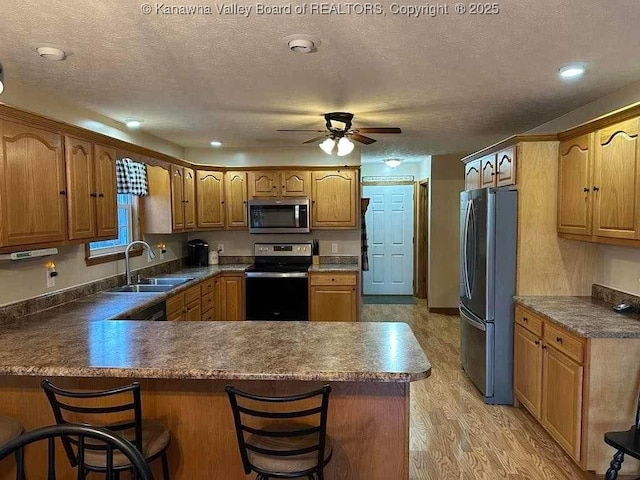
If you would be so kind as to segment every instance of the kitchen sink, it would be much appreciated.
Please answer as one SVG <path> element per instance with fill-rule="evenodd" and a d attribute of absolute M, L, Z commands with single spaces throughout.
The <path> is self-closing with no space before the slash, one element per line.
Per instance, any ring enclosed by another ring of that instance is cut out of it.
<path fill-rule="evenodd" d="M 162 293 L 173 289 L 176 285 L 166 284 L 136 284 L 132 285 L 126 285 L 118 287 L 113 288 L 106 291 L 108 293 Z"/>
<path fill-rule="evenodd" d="M 154 285 L 164 285 L 175 286 L 183 284 L 188 282 L 194 280 L 194 278 L 180 277 L 151 277 L 147 278 L 142 278 L 137 284 Z"/>

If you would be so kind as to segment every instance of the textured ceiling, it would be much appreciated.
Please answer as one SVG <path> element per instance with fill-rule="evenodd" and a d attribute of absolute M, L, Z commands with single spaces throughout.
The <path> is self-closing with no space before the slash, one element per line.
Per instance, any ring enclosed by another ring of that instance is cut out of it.
<path fill-rule="evenodd" d="M 506 136 L 526 130 L 640 79 L 640 10 L 635 0 L 512 0 L 500 2 L 498 15 L 455 15 L 452 2 L 449 16 L 411 18 L 390 13 L 391 2 L 383 2 L 386 16 L 348 15 L 256 15 L 255 2 L 241 0 L 235 4 L 254 6 L 249 18 L 216 14 L 217 3 L 200 3 L 212 7 L 213 15 L 142 15 L 139 0 L 20 0 L 0 9 L 0 57 L 9 80 L 15 79 L 120 121 L 130 116 L 144 119 L 144 130 L 183 146 L 206 147 L 213 137 L 232 147 L 260 147 L 298 144 L 314 135 L 275 132 L 279 128 L 322 128 L 322 112 L 341 110 L 356 113 L 355 126 L 400 126 L 404 134 L 375 136 L 379 142 L 363 148 L 363 160 L 391 156 L 409 157 L 418 155 L 470 151 Z M 319 37 L 323 43 L 316 53 L 304 55 L 290 53 L 281 39 L 297 32 Z M 583 81 L 568 84 L 557 79 L 557 68 L 570 61 L 589 62 L 590 68 Z M 33 50 L 37 44 L 56 44 L 74 52 L 65 62 L 42 61 Z M 278 5 L 286 2 L 261 0 L 265 4 Z"/>

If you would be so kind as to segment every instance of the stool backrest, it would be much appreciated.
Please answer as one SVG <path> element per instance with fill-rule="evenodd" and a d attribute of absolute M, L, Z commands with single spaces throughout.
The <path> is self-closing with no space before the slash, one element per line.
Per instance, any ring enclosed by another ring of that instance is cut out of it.
<path fill-rule="evenodd" d="M 142 449 L 142 421 L 140 387 L 138 383 L 103 391 L 95 391 L 91 392 L 63 390 L 53 385 L 50 381 L 45 379 L 41 384 L 51 405 L 57 425 L 72 424 L 80 424 L 104 427 L 113 432 L 121 434 L 127 430 L 133 430 L 133 444 L 141 453 Z M 73 467 L 81 463 L 73 447 L 77 445 L 72 438 L 62 437 L 62 443 Z M 83 448 L 105 451 L 105 445 L 87 445 Z M 119 414 L 119 421 L 99 421 L 99 417 L 112 419 L 114 414 Z M 88 405 L 81 405 L 78 401 L 87 403 Z"/>
<path fill-rule="evenodd" d="M 321 388 L 310 392 L 296 395 L 273 397 L 256 395 L 239 390 L 232 386 L 225 387 L 231 404 L 241 456 L 245 473 L 250 473 L 252 466 L 248 460 L 247 449 L 265 455 L 277 457 L 286 457 L 317 452 L 318 467 L 323 465 L 325 454 L 327 419 L 329 396 L 331 388 L 328 384 Z M 258 447 L 247 442 L 245 436 L 245 432 L 260 437 L 291 438 L 318 434 L 318 441 L 303 448 L 295 449 L 267 449 Z M 289 422 L 296 419 L 307 419 L 302 427 L 298 430 L 268 430 L 250 425 L 249 418 L 258 419 L 267 419 L 271 422 Z M 297 410 L 275 411 L 275 407 L 262 409 L 263 406 L 277 404 L 283 406 L 307 400 L 314 398 L 318 399 L 317 405 Z M 308 418 L 317 416 L 317 422 L 309 423 Z M 251 403 L 251 407 L 243 403 Z"/>
<path fill-rule="evenodd" d="M 635 423 L 635 428 L 640 431 L 640 393 L 638 396 L 637 407 Z"/>
<path fill-rule="evenodd" d="M 9 455 L 15 453 L 17 462 L 17 480 L 25 480 L 25 471 L 24 466 L 25 462 L 24 447 L 42 440 L 47 440 L 48 445 L 47 454 L 47 479 L 56 479 L 56 469 L 55 454 L 56 438 L 69 439 L 73 438 L 74 443 L 77 447 L 78 463 L 83 464 L 84 454 L 88 446 L 85 439 L 91 439 L 93 445 L 102 444 L 106 453 L 106 465 L 105 470 L 106 478 L 113 478 L 113 451 L 119 451 L 128 459 L 133 469 L 134 478 L 138 480 L 154 480 L 143 454 L 129 442 L 116 434 L 104 428 L 73 424 L 49 426 L 28 432 L 7 443 L 0 448 L 0 461 Z"/>

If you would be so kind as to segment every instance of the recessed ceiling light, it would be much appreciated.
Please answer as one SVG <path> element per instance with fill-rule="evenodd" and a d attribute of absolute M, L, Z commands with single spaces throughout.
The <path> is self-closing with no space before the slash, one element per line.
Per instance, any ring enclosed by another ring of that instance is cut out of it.
<path fill-rule="evenodd" d="M 214 147 L 221 147 L 222 145 L 222 143 L 221 142 L 216 140 L 212 140 L 210 143 L 211 146 Z"/>
<path fill-rule="evenodd" d="M 54 47 L 45 46 L 41 46 L 36 49 L 37 53 L 43 58 L 54 61 L 60 61 L 65 59 L 67 55 L 64 51 L 58 48 Z"/>
<path fill-rule="evenodd" d="M 320 39 L 308 35 L 300 34 L 296 34 L 285 37 L 283 40 L 287 45 L 290 51 L 297 53 L 301 53 L 306 54 L 316 52 L 321 43 Z"/>
<path fill-rule="evenodd" d="M 584 64 L 578 63 L 570 64 L 564 66 L 560 68 L 558 72 L 561 78 L 566 79 L 576 79 L 581 77 L 585 73 L 586 67 Z"/>
<path fill-rule="evenodd" d="M 125 125 L 129 128 L 136 129 L 134 128 L 139 128 L 143 122 L 142 120 L 136 119 L 125 119 Z"/>
<path fill-rule="evenodd" d="M 0 94 L 2 94 L 4 90 L 4 72 L 1 62 L 0 64 Z"/>

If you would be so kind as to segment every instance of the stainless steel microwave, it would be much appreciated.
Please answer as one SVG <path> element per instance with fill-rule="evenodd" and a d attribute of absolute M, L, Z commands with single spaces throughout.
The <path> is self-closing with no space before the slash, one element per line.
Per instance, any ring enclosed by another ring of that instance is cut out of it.
<path fill-rule="evenodd" d="M 299 199 L 253 199 L 248 201 L 249 233 L 310 233 L 310 203 L 308 199 L 297 198 Z"/>

